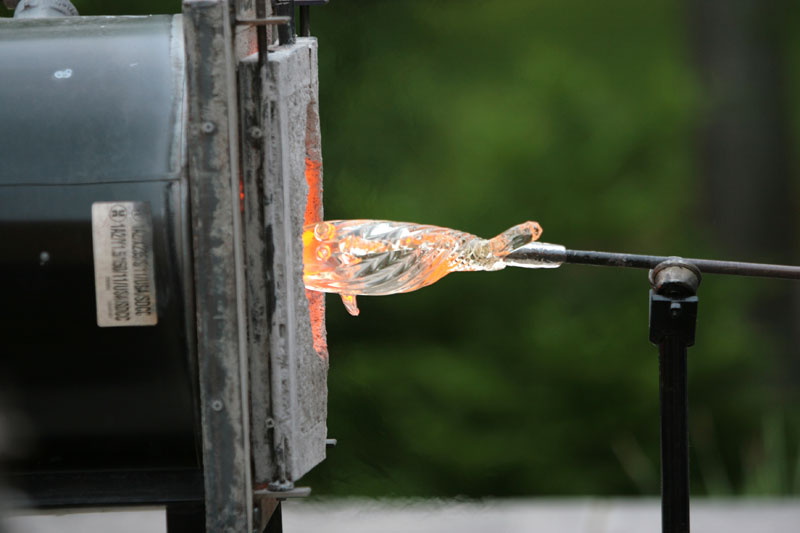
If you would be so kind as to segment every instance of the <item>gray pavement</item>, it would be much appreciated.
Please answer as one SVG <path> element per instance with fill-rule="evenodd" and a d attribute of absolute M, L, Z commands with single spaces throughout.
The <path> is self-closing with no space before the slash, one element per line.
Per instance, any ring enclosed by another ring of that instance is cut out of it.
<path fill-rule="evenodd" d="M 290 502 L 284 503 L 284 532 L 289 533 L 314 532 L 337 533 L 434 533 L 443 532 L 474 533 L 490 531 L 494 533 L 550 532 L 567 533 L 636 533 L 660 531 L 660 511 L 658 499 L 543 499 L 489 500 L 482 502 L 462 502 L 430 500 L 345 500 Z M 695 499 L 692 504 L 692 533 L 791 533 L 800 532 L 800 499 L 747 499 L 711 500 Z M 59 513 L 18 513 L 5 519 L 9 533 L 82 532 L 160 533 L 166 531 L 164 510 L 156 508 L 126 510 Z"/>
<path fill-rule="evenodd" d="M 431 502 L 341 501 L 324 503 L 290 502 L 285 506 L 284 523 L 286 532 L 324 531 L 328 533 L 422 533 L 445 532 L 474 533 L 490 531 L 494 533 L 548 532 L 569 533 L 636 533 L 660 531 L 660 504 L 658 500 L 592 499 L 577 500 L 537 499 L 533 500 L 491 500 L 480 503 Z M 776 533 L 800 533 L 800 499 L 783 500 L 699 500 L 692 503 L 691 529 L 695 533 L 741 532 Z"/>

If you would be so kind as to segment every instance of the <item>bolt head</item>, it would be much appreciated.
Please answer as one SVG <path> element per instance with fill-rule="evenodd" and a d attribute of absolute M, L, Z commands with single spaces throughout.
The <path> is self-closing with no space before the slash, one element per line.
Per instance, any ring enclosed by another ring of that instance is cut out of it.
<path fill-rule="evenodd" d="M 697 266 L 680 258 L 671 258 L 655 266 L 650 272 L 650 281 L 651 285 L 659 295 L 681 298 L 695 295 L 699 286 L 701 279 L 701 273 Z"/>

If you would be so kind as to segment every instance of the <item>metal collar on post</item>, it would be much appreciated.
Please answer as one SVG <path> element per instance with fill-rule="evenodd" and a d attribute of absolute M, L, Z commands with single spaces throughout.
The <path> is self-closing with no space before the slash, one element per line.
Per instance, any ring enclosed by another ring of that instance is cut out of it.
<path fill-rule="evenodd" d="M 649 273 L 649 279 L 651 287 L 660 295 L 665 296 L 685 297 L 695 295 L 701 281 L 702 277 L 700 269 L 694 264 L 679 257 L 672 257 L 655 266 Z"/>
<path fill-rule="evenodd" d="M 650 292 L 650 341 L 655 344 L 661 344 L 665 338 L 679 339 L 688 346 L 693 346 L 695 339 L 696 321 L 698 300 L 696 294 L 701 278 L 700 270 L 693 264 L 680 258 L 675 257 L 658 264 L 649 272 L 649 280 L 652 288 Z"/>

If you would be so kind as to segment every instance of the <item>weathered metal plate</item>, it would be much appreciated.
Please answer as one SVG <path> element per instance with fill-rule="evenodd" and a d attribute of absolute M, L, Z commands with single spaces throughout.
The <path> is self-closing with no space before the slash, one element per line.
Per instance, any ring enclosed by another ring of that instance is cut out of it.
<path fill-rule="evenodd" d="M 154 268 L 153 229 L 150 207 L 147 202 L 94 202 L 92 206 L 92 227 L 96 301 L 98 327 L 153 326 L 158 322 Z"/>
<path fill-rule="evenodd" d="M 269 415 L 261 432 L 272 438 L 272 461 L 261 461 L 262 443 L 254 439 L 255 473 L 257 481 L 295 482 L 325 458 L 325 440 L 327 436 L 327 392 L 328 354 L 325 346 L 324 299 L 316 292 L 308 299 L 303 280 L 303 255 L 302 234 L 307 215 L 312 221 L 321 218 L 322 170 L 318 106 L 317 41 L 312 38 L 298 38 L 296 44 L 281 46 L 269 54 L 267 77 L 268 92 L 265 119 L 269 125 L 267 164 L 264 192 L 266 235 L 268 253 L 267 282 L 272 298 L 267 307 L 270 392 Z M 261 415 L 254 404 L 254 421 Z"/>
<path fill-rule="evenodd" d="M 187 155 L 191 198 L 198 351 L 198 370 L 202 424 L 206 522 L 206 531 L 233 532 L 253 531 L 253 503 L 251 486 L 247 354 L 243 250 L 239 190 L 239 152 L 237 92 L 230 4 L 224 0 L 184 0 L 183 7 L 187 60 L 187 94 L 188 98 Z"/>

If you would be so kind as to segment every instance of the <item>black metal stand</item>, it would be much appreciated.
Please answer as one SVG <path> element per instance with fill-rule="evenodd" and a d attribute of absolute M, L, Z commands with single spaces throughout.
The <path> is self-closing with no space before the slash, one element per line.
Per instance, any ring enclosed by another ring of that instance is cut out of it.
<path fill-rule="evenodd" d="M 696 294 L 702 273 L 763 277 L 800 280 L 800 266 L 780 265 L 618 253 L 575 250 L 568 250 L 564 246 L 536 241 L 519 248 L 503 258 L 505 265 L 530 268 L 554 268 L 566 263 L 629 268 L 650 268 L 650 341 L 659 346 L 661 437 L 662 527 L 663 533 L 688 533 L 690 529 L 689 510 L 690 485 L 689 480 L 687 364 L 687 349 L 694 344 L 698 301 Z"/>
<path fill-rule="evenodd" d="M 659 346 L 660 404 L 661 426 L 661 467 L 662 533 L 688 533 L 690 529 L 689 510 L 690 489 L 689 474 L 688 433 L 687 349 L 694 344 L 698 301 L 696 291 L 700 281 L 700 271 L 693 264 L 678 259 L 662 262 L 651 271 L 650 310 L 650 341 Z"/>

